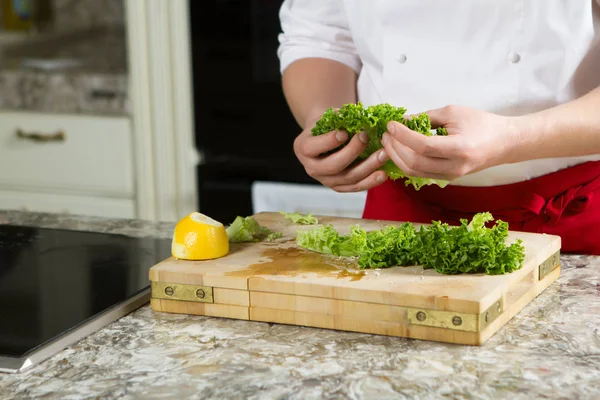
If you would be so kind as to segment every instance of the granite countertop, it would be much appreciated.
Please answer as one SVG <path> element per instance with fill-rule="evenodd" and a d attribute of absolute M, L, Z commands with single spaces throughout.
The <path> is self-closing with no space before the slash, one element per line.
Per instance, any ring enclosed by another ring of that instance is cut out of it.
<path fill-rule="evenodd" d="M 0 54 L 0 110 L 116 116 L 129 115 L 130 111 L 128 87 L 128 75 L 126 37 L 124 25 L 96 26 L 95 27 L 51 34 L 43 34 L 22 40 L 4 48 Z M 55 66 L 63 62 L 63 66 Z"/>
<path fill-rule="evenodd" d="M 414 399 L 439 398 L 481 399 L 492 398 L 528 399 L 535 398 L 584 399 L 600 398 L 600 257 L 571 255 L 562 257 L 562 276 L 480 348 L 380 336 L 253 322 L 152 312 L 148 305 L 106 327 L 20 375 L 0 374 L 0 392 L 3 398 L 175 398 L 283 398 L 287 399 L 342 398 Z M 0 223 L 7 223 L 121 233 L 136 236 L 170 236 L 173 225 L 136 221 L 108 220 L 0 211 Z"/>

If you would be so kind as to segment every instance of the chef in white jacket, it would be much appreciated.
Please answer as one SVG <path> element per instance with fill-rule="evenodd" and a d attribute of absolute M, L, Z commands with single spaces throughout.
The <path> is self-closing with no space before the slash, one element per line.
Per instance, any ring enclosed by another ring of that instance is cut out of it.
<path fill-rule="evenodd" d="M 364 218 L 426 222 L 441 220 L 452 223 L 486 210 L 509 223 L 511 229 L 561 235 L 563 251 L 600 254 L 600 0 L 284 0 L 280 12 L 281 27 L 279 55 L 285 97 L 302 130 L 294 142 L 295 153 L 310 176 L 339 192 L 368 190 Z M 360 163 L 354 162 L 369 141 L 365 134 L 354 135 L 346 146 L 326 157 L 321 155 L 347 141 L 347 132 L 331 132 L 322 136 L 312 136 L 310 130 L 325 109 L 359 101 L 366 106 L 387 103 L 407 108 L 408 114 L 428 113 L 434 126 L 444 126 L 450 135 L 429 137 L 413 132 L 400 123 L 390 123 L 382 139 L 383 149 Z M 451 180 L 449 187 L 427 186 L 417 191 L 401 182 L 388 180 L 380 168 L 389 158 L 408 175 Z"/>

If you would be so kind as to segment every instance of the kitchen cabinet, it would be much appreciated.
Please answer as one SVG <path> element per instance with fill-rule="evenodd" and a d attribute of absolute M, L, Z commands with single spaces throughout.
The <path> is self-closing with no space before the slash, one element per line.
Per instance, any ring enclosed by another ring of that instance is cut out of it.
<path fill-rule="evenodd" d="M 135 217 L 134 158 L 129 117 L 100 117 L 84 115 L 65 115 L 23 112 L 0 112 L 0 208 L 11 208 L 50 212 L 62 212 L 101 216 L 131 218 Z"/>
<path fill-rule="evenodd" d="M 92 66 L 81 71 L 41 71 L 22 77 L 26 72 L 7 63 L 4 77 L 5 89 L 0 95 L 19 100 L 0 104 L 0 209 L 26 209 L 32 211 L 63 212 L 85 215 L 152 220 L 174 221 L 196 210 L 198 191 L 195 169 L 200 158 L 195 148 L 190 62 L 188 0 L 131 0 L 124 3 L 127 72 L 97 73 L 108 66 L 119 53 L 106 52 L 106 65 L 93 66 L 90 60 L 98 60 L 85 52 L 72 52 Z M 82 39 L 76 47 L 89 49 L 115 35 L 102 36 L 102 32 L 81 34 L 73 33 L 38 39 L 25 50 L 24 44 L 18 44 L 23 60 L 36 56 L 36 52 L 50 47 L 64 49 L 61 40 L 70 43 Z M 104 95 L 108 104 L 114 101 L 115 92 L 122 103 L 123 112 L 116 115 L 94 113 L 93 107 L 111 111 L 114 107 L 101 107 Z M 112 76 L 117 88 L 126 87 L 127 94 L 123 96 L 106 84 L 100 89 L 95 88 L 98 82 L 109 82 Z M 71 111 L 61 111 L 67 105 L 75 108 Z M 6 85 L 8 81 L 19 84 Z"/>
<path fill-rule="evenodd" d="M 111 118 L 87 116 L 49 115 L 34 113 L 10 113 L 2 112 L 0 118 L 0 185 L 27 188 L 41 188 L 51 190 L 65 190 L 95 194 L 130 197 L 134 194 L 131 136 L 128 118 Z"/>

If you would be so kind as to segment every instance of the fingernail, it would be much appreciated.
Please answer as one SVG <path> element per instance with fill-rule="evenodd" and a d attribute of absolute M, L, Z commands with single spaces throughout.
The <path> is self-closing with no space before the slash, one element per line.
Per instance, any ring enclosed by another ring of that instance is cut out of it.
<path fill-rule="evenodd" d="M 340 142 L 345 142 L 347 139 L 347 134 L 345 132 L 341 131 L 337 131 L 335 137 L 336 135 L 336 139 Z"/>
<path fill-rule="evenodd" d="M 378 161 L 383 163 L 383 162 L 387 161 L 388 157 L 386 152 L 382 150 L 383 151 L 380 151 L 377 157 Z"/>
<path fill-rule="evenodd" d="M 395 125 L 391 120 L 389 123 L 388 121 L 387 128 L 388 132 L 393 133 L 395 132 Z"/>
<path fill-rule="evenodd" d="M 384 181 L 384 176 L 381 174 L 380 174 L 376 176 L 376 182 L 380 183 Z"/>
<path fill-rule="evenodd" d="M 368 144 L 369 138 L 368 140 L 368 136 L 364 131 L 359 133 L 359 140 L 364 144 Z"/>
<path fill-rule="evenodd" d="M 388 134 L 386 133 L 385 132 L 382 136 L 382 138 L 381 142 L 384 147 L 387 143 L 388 139 Z"/>

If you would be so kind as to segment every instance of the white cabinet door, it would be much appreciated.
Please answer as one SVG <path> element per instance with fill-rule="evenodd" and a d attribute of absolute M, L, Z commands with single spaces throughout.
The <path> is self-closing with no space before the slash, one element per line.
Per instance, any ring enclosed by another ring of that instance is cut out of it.
<path fill-rule="evenodd" d="M 0 112 L 0 189 L 35 191 L 41 189 L 57 192 L 130 198 L 134 196 L 133 153 L 129 119 L 125 117 L 104 117 L 45 114 L 18 112 Z"/>

